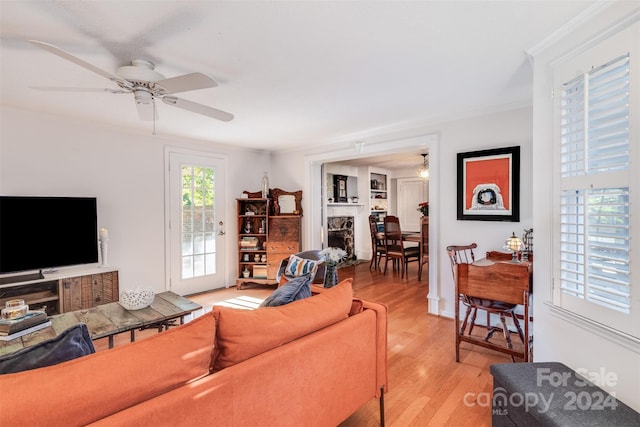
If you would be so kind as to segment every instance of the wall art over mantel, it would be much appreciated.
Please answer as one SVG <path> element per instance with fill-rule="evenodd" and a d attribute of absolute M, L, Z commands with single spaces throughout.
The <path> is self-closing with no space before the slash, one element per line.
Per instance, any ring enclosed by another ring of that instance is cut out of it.
<path fill-rule="evenodd" d="M 461 153 L 457 153 L 457 220 L 502 221 L 518 222 L 520 213 L 520 190 L 520 146 L 509 147 Z"/>

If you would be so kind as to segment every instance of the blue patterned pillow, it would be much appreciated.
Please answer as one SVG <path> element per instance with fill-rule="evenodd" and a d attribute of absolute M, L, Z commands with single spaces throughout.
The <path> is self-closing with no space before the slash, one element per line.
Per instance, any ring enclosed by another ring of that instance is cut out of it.
<path fill-rule="evenodd" d="M 260 307 L 272 307 L 284 305 L 297 300 L 309 297 L 311 296 L 311 284 L 315 271 L 312 275 L 312 273 L 294 277 L 286 283 L 278 288 L 268 297 L 261 303 Z"/>
<path fill-rule="evenodd" d="M 86 324 L 81 323 L 70 327 L 54 338 L 47 340 L 13 353 L 0 357 L 0 374 L 14 373 L 57 364 L 96 352 Z"/>
<path fill-rule="evenodd" d="M 323 261 L 319 260 L 312 260 L 299 257 L 295 255 L 291 255 L 288 261 L 287 265 L 285 269 L 285 275 L 291 277 L 304 275 L 309 274 L 315 275 L 318 265 Z"/>

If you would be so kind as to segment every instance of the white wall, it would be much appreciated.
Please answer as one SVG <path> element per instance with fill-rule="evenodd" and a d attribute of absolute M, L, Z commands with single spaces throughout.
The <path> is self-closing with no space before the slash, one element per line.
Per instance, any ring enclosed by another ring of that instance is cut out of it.
<path fill-rule="evenodd" d="M 552 141 L 553 123 L 550 67 L 552 63 L 576 48 L 610 32 L 621 23 L 640 16 L 639 2 L 617 2 L 612 6 L 584 22 L 554 45 L 550 45 L 534 56 L 534 126 L 533 173 L 536 178 L 534 182 L 534 245 L 536 249 L 534 284 L 535 335 L 534 356 L 536 361 L 559 361 L 575 369 L 583 369 L 590 373 L 603 373 L 617 376 L 611 384 L 601 384 L 602 388 L 616 393 L 616 397 L 640 412 L 640 343 L 636 340 L 622 338 L 592 325 L 588 325 L 573 318 L 556 316 L 550 305 L 553 279 L 552 270 L 553 266 L 551 236 L 550 231 L 554 221 L 552 213 L 553 198 L 551 193 L 552 177 L 549 171 L 553 150 Z M 632 287 L 639 284 L 638 278 L 632 278 Z M 638 254 L 631 254 L 635 261 L 640 261 Z M 638 140 L 631 144 L 638 149 Z M 635 79 L 640 73 L 635 69 Z M 634 89 L 639 90 L 636 83 Z"/>
<path fill-rule="evenodd" d="M 501 250 L 505 240 L 513 232 L 521 236 L 525 228 L 532 228 L 532 164 L 531 160 L 532 144 L 532 111 L 529 107 L 448 123 L 419 130 L 422 135 L 439 135 L 438 149 L 432 151 L 438 154 L 430 157 L 430 164 L 434 174 L 432 181 L 439 183 L 440 188 L 430 188 L 430 218 L 440 223 L 430 231 L 430 237 L 441 244 L 431 250 L 438 250 L 439 259 L 437 264 L 436 295 L 430 295 L 435 301 L 436 307 L 431 312 L 453 318 L 455 304 L 453 279 L 448 258 L 445 253 L 445 246 L 475 242 L 479 245 L 478 252 L 481 257 L 487 250 Z M 521 146 L 520 222 L 457 221 L 456 216 L 456 153 L 502 147 Z M 304 188 L 309 182 L 304 170 L 305 156 L 304 152 L 274 152 L 273 159 L 273 170 L 277 172 L 287 168 L 288 180 L 285 184 L 285 176 L 278 176 L 280 182 L 293 188 Z M 319 232 L 319 204 L 305 193 L 307 205 L 302 226 L 311 233 Z M 309 250 L 312 239 L 307 235 L 302 247 Z M 394 140 L 393 136 L 387 136 L 392 145 Z M 323 157 L 317 151 L 313 157 Z M 326 153 L 333 152 L 328 146 Z M 398 150 L 402 149 L 398 143 Z"/>
<path fill-rule="evenodd" d="M 131 134 L 119 129 L 107 128 L 57 117 L 6 108 L 2 108 L 0 150 L 2 154 L 0 166 L 0 195 L 35 195 L 90 196 L 97 197 L 99 226 L 109 228 L 109 263 L 120 270 L 121 289 L 138 286 L 151 286 L 157 291 L 166 290 L 165 266 L 164 191 L 164 150 L 166 146 L 205 151 L 228 156 L 227 204 L 227 248 L 236 248 L 235 197 L 239 197 L 243 190 L 259 191 L 264 170 L 270 171 L 271 155 L 267 152 L 240 150 L 221 145 L 168 138 L 149 134 Z M 232 279 L 236 273 L 236 251 L 229 251 L 229 274 Z"/>

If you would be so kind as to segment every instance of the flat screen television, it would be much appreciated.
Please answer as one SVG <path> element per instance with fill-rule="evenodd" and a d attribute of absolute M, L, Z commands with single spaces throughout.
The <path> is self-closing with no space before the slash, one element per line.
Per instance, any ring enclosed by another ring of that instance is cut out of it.
<path fill-rule="evenodd" d="M 94 263 L 98 262 L 97 198 L 84 197 L 0 196 L 0 274 L 15 273 L 38 270 L 49 269 L 59 267 Z"/>

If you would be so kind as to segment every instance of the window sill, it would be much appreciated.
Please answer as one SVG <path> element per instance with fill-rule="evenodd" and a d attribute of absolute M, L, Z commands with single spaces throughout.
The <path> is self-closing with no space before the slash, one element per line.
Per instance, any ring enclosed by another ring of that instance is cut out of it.
<path fill-rule="evenodd" d="M 553 304 L 546 300 L 544 304 L 549 308 L 552 315 L 570 323 L 582 329 L 595 334 L 618 345 L 626 348 L 636 353 L 640 354 L 640 338 L 635 337 L 619 331 L 580 315 Z"/>

